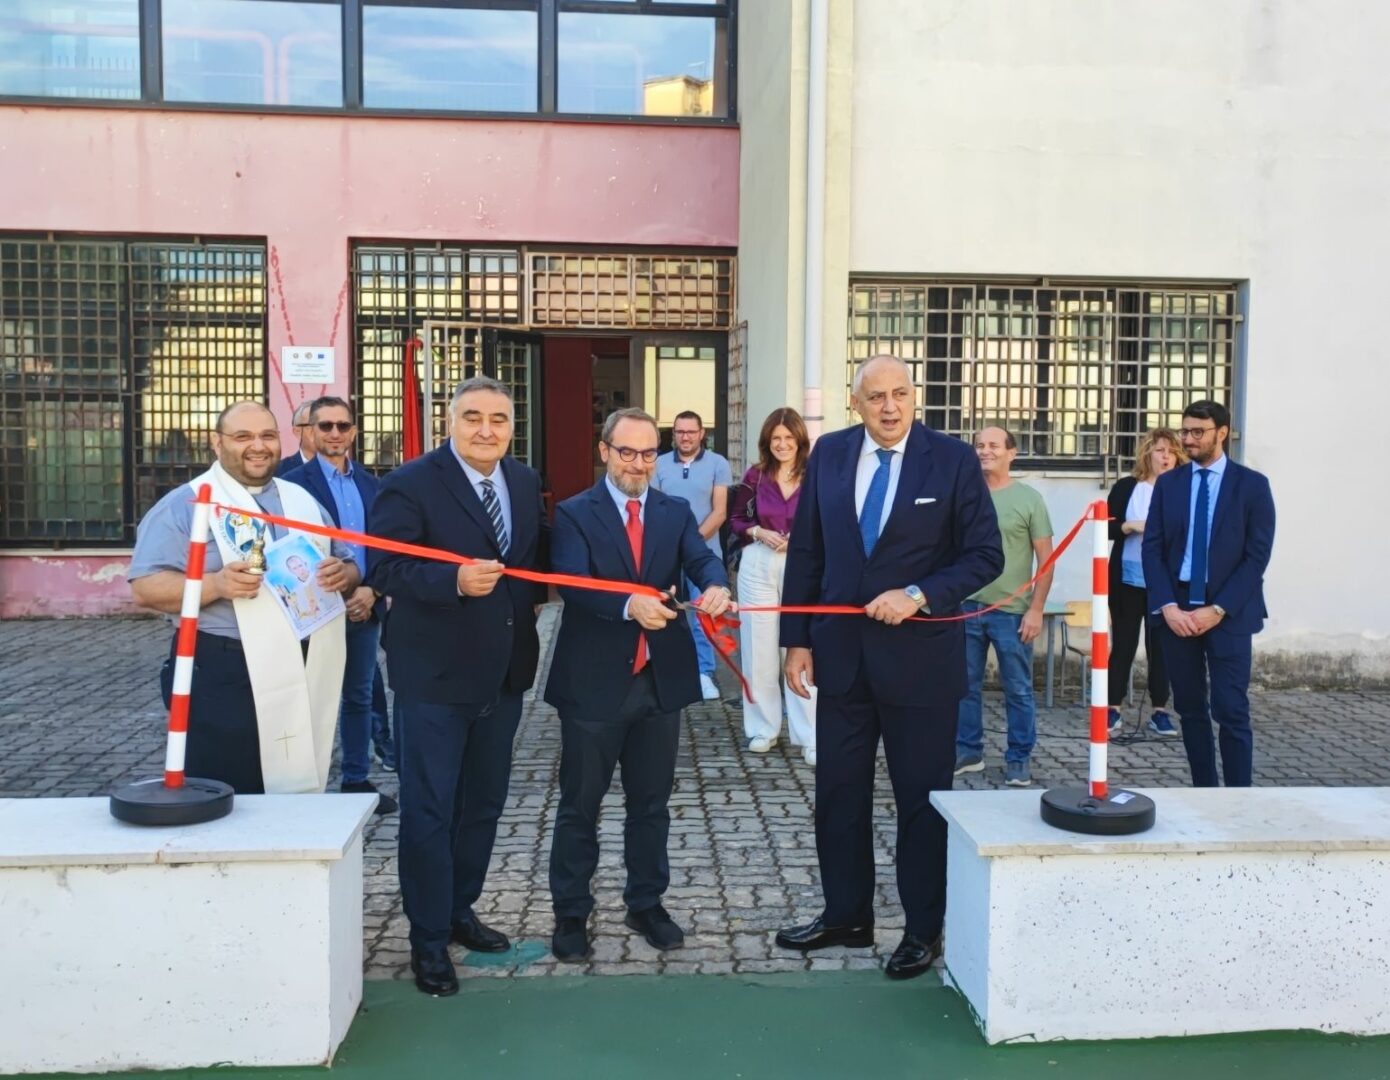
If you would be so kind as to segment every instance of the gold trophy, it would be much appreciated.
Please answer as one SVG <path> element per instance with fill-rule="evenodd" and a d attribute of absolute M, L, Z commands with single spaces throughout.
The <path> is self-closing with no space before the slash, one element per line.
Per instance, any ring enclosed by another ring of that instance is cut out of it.
<path fill-rule="evenodd" d="M 265 547 L 264 530 L 261 530 L 251 544 L 246 559 L 246 572 L 257 575 L 265 575 L 267 567 L 267 562 L 265 554 Z"/>

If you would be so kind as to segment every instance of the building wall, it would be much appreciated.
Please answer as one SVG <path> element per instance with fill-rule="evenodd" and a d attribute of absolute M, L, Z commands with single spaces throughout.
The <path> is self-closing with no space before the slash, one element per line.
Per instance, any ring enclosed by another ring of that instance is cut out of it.
<path fill-rule="evenodd" d="M 1390 113 L 1385 108 L 1390 82 L 1383 46 L 1390 29 L 1390 9 L 1375 0 L 1228 0 L 1173 0 L 1143 8 L 1100 0 L 862 0 L 855 6 L 850 266 L 852 272 L 1218 279 L 1249 281 L 1239 458 L 1270 475 L 1281 516 L 1267 587 L 1271 619 L 1257 642 L 1263 672 L 1289 680 L 1390 680 L 1390 609 L 1372 582 L 1383 559 L 1390 514 L 1366 469 L 1342 462 L 1341 443 L 1368 448 L 1390 381 L 1364 316 L 1383 307 L 1383 253 L 1390 238 Z M 1096 478 L 1040 478 L 1060 532 L 1088 500 L 1103 494 Z M 1064 564 L 1056 594 L 1071 598 L 1086 593 L 1084 558 L 1072 557 Z"/>
<path fill-rule="evenodd" d="M 454 119 L 442 120 L 79 108 L 0 106 L 0 156 L 21 166 L 6 169 L 0 230 L 265 237 L 272 268 L 269 296 L 270 400 L 285 432 L 293 405 L 324 392 L 350 392 L 349 244 L 355 238 L 490 242 L 733 247 L 737 242 L 739 133 L 732 128 Z M 0 616 L 98 614 L 129 604 L 116 553 L 0 552 Z M 280 347 L 292 343 L 337 346 L 339 363 L 333 386 L 283 385 L 278 378 Z"/>

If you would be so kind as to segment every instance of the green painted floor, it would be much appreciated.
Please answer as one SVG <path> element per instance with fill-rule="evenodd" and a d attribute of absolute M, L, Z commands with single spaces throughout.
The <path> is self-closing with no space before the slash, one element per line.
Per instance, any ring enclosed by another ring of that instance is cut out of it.
<path fill-rule="evenodd" d="M 558 977 L 473 980 L 453 999 L 427 999 L 407 983 L 367 982 L 364 1006 L 332 1067 L 331 1080 L 366 1078 L 604 1078 L 839 1078 L 1104 1078 L 1111 1080 L 1240 1078 L 1326 1080 L 1390 1078 L 1390 1037 L 1371 1039 L 1291 1033 L 1135 1041 L 986 1047 L 959 997 L 930 976 L 907 984 L 891 984 L 878 972 L 825 973 L 770 976 Z M 318 1069 L 217 1069 L 215 1076 L 271 1080 L 325 1075 Z M 210 1076 L 212 1069 L 183 1072 L 110 1074 L 128 1080 L 144 1077 Z"/>

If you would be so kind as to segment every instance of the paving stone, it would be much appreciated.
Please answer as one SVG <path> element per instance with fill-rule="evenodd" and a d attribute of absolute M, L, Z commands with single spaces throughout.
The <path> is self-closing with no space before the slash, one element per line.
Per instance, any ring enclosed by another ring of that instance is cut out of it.
<path fill-rule="evenodd" d="M 558 798 L 559 725 L 553 711 L 529 694 L 517 736 L 510 792 L 479 913 L 515 939 L 513 953 L 474 966 L 456 949 L 461 977 L 581 977 L 587 974 L 765 972 L 877 968 L 896 946 L 904 928 L 892 872 L 895 820 L 886 770 L 880 754 L 875 795 L 876 938 L 873 950 L 832 950 L 806 957 L 776 949 L 772 940 L 778 927 L 815 918 L 821 908 L 813 813 L 814 776 L 785 743 L 766 755 L 747 754 L 735 685 L 720 671 L 726 701 L 696 704 L 684 712 L 672 803 L 671 881 L 664 904 L 687 933 L 687 947 L 663 955 L 623 926 L 622 796 L 619 778 L 602 805 L 595 913 L 596 955 L 591 964 L 560 965 L 548 951 L 553 919 L 548 891 L 548 857 Z M 116 783 L 162 770 L 166 718 L 156 679 L 171 633 L 160 619 L 0 622 L 0 654 L 6 658 L 0 684 L 0 797 L 99 796 Z M 1390 692 L 1252 691 L 1258 784 L 1390 785 Z M 364 847 L 364 945 L 368 978 L 409 979 L 408 924 L 401 909 L 397 871 L 398 820 L 376 817 L 367 825 Z M 1087 713 L 1069 703 L 1040 712 L 1033 764 L 1034 788 L 1083 781 L 1087 766 Z M 1111 744 L 1111 782 L 1131 786 L 1185 786 L 1189 781 L 1180 740 L 1146 736 L 1136 712 L 1129 710 L 1126 737 Z M 1002 786 L 1003 704 L 997 689 L 986 689 L 986 770 L 957 780 L 958 789 L 988 789 Z M 558 608 L 542 614 L 541 633 L 546 666 Z M 398 796 L 397 775 L 377 770 L 371 778 L 386 793 Z"/>

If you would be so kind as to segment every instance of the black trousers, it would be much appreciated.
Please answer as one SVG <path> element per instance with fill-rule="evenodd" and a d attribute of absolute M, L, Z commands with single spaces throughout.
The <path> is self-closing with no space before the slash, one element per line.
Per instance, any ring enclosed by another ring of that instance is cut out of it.
<path fill-rule="evenodd" d="M 235 639 L 201 632 L 197 633 L 185 759 L 186 775 L 219 780 L 231 785 L 237 794 L 264 793 L 255 702 L 241 641 Z M 177 642 L 176 633 L 160 673 L 161 692 L 167 709 L 171 699 L 175 649 Z"/>
<path fill-rule="evenodd" d="M 410 922 L 410 943 L 419 948 L 441 948 L 447 946 L 452 922 L 469 917 L 481 893 L 494 845 L 498 820 L 507 799 L 514 738 L 521 714 L 522 695 L 504 692 L 486 705 L 443 705 L 410 700 L 397 690 L 401 729 L 396 749 L 400 781 L 399 872 L 405 912 Z"/>
<path fill-rule="evenodd" d="M 618 714 L 602 717 L 562 714 L 562 746 L 560 770 L 560 799 L 552 843 L 549 874 L 555 917 L 587 917 L 595 905 L 590 886 L 599 858 L 597 823 L 601 801 L 610 787 L 615 766 L 621 762 L 621 779 L 625 797 L 624 856 L 628 876 L 623 898 L 629 910 L 640 911 L 657 905 L 670 883 L 668 854 L 669 810 L 679 735 L 679 712 L 663 712 L 656 697 L 651 666 L 634 677 Z"/>
<path fill-rule="evenodd" d="M 1109 608 L 1111 617 L 1112 647 L 1108 671 L 1109 705 L 1117 707 L 1123 703 L 1142 628 L 1148 667 L 1148 686 L 1150 699 L 1155 709 L 1165 708 L 1169 698 L 1169 682 L 1164 651 L 1160 643 L 1159 626 L 1164 623 L 1162 616 L 1149 614 L 1146 589 L 1121 583 L 1109 595 Z"/>
<path fill-rule="evenodd" d="M 879 702 L 860 665 L 860 673 L 846 695 L 820 693 L 817 706 L 817 748 L 815 815 L 816 840 L 825 904 L 823 918 L 829 926 L 860 926 L 873 924 L 874 868 L 872 821 L 874 776 L 878 743 L 882 737 L 897 810 L 896 868 L 899 894 L 905 913 L 907 932 L 931 941 L 943 928 L 946 900 L 946 823 L 930 802 L 931 792 L 952 789 L 958 700 L 951 698 L 917 707 Z"/>

